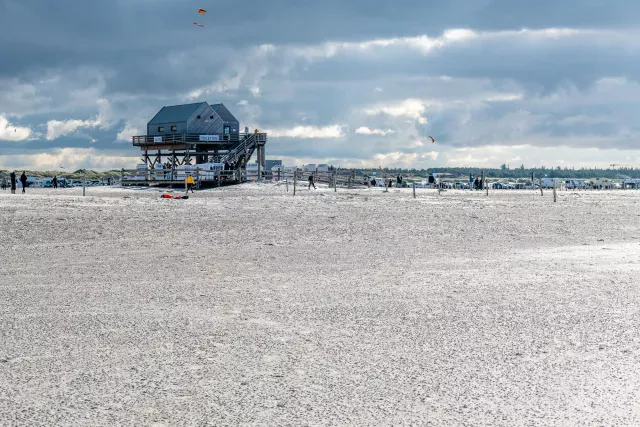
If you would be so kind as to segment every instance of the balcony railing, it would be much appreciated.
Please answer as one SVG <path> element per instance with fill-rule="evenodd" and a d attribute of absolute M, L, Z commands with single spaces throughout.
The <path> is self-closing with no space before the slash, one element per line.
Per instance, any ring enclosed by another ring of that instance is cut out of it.
<path fill-rule="evenodd" d="M 133 136 L 132 141 L 134 146 L 159 145 L 193 144 L 222 144 L 235 143 L 244 138 L 244 134 L 207 134 L 181 133 L 173 133 L 175 134 Z"/>

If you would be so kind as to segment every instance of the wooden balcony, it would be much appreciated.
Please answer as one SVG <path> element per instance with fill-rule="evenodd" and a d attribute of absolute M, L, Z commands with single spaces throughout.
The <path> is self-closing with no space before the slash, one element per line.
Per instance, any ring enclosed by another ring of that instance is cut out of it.
<path fill-rule="evenodd" d="M 201 135 L 203 134 L 181 133 L 173 134 L 132 136 L 133 146 L 145 147 L 150 146 L 181 146 L 185 147 L 188 145 L 227 145 L 236 143 L 244 138 L 244 134 L 235 135 L 213 134 Z"/>

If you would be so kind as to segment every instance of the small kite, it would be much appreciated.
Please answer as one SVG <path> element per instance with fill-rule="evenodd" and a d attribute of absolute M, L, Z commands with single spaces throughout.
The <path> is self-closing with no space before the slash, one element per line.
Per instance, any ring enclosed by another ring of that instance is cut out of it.
<path fill-rule="evenodd" d="M 428 137 L 432 140 L 432 143 L 435 143 L 435 139 L 431 136 Z"/>
<path fill-rule="evenodd" d="M 206 28 L 205 25 L 197 23 L 198 22 L 194 22 L 193 24 L 200 27 Z"/>
<path fill-rule="evenodd" d="M 199 14 L 204 14 L 202 15 L 206 14 L 206 10 L 202 8 L 199 8 L 198 11 Z"/>

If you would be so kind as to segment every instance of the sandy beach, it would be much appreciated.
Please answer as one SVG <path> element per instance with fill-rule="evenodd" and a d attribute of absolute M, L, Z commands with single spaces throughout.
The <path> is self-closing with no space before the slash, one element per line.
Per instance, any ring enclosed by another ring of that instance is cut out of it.
<path fill-rule="evenodd" d="M 196 192 L 187 200 L 162 200 L 158 189 L 86 188 L 56 189 L 27 189 L 27 194 L 0 194 L 0 425 L 147 426 L 384 426 L 388 425 L 479 426 L 529 426 L 640 425 L 640 191 L 560 192 L 557 204 L 549 191 L 491 191 L 488 197 L 482 192 L 419 190 L 415 200 L 409 190 L 299 190 L 295 197 L 282 185 L 250 184 Z"/>

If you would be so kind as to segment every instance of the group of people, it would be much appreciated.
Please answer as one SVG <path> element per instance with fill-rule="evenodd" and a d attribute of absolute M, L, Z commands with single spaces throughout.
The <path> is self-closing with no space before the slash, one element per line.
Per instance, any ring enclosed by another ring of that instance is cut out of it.
<path fill-rule="evenodd" d="M 15 194 L 17 186 L 16 174 L 15 170 L 10 173 L 9 183 L 10 181 L 11 194 Z M 19 179 L 22 185 L 22 193 L 25 193 L 25 189 L 27 185 L 27 177 L 24 171 L 23 172 Z M 3 175 L 1 185 L 3 191 L 6 191 L 8 185 L 6 176 Z"/>
<path fill-rule="evenodd" d="M 480 179 L 482 178 L 476 176 L 474 181 L 473 179 L 473 175 L 471 173 L 469 179 L 470 187 L 471 189 L 471 187 L 476 190 L 482 190 L 484 185 L 483 179 Z"/>

